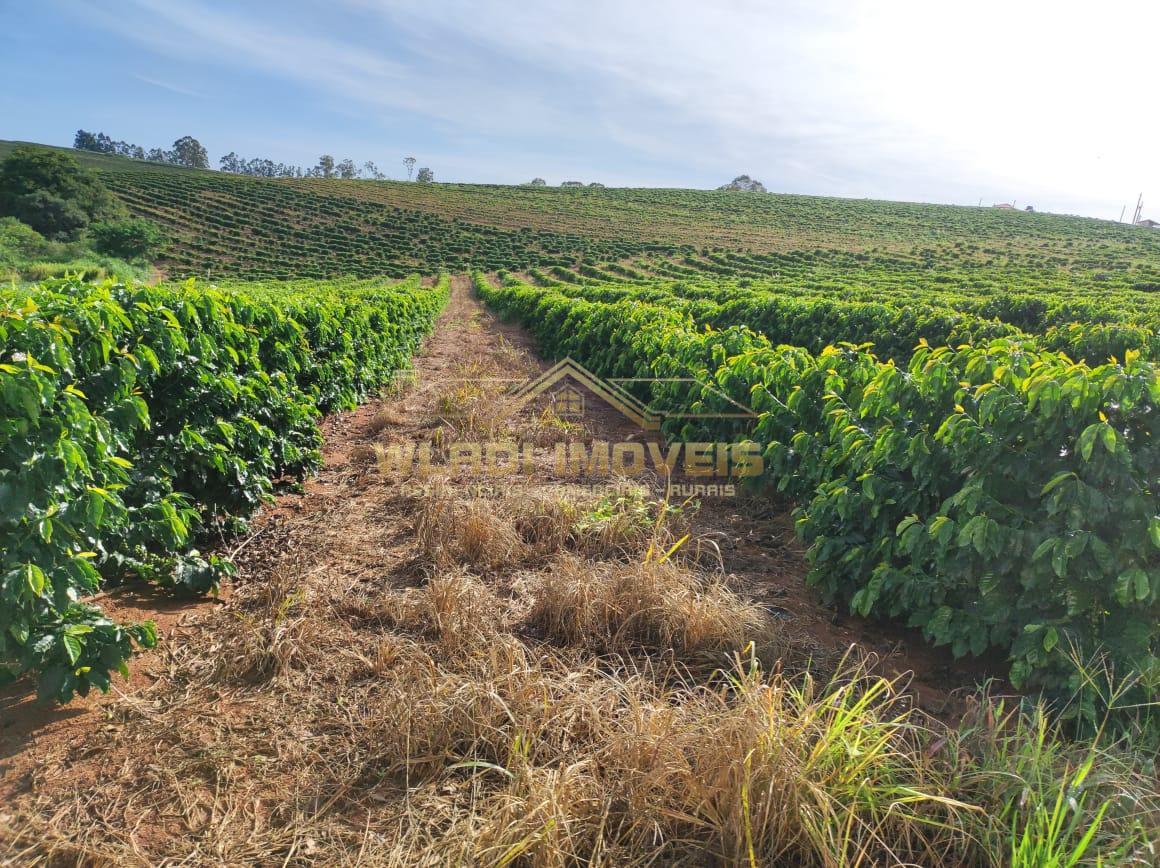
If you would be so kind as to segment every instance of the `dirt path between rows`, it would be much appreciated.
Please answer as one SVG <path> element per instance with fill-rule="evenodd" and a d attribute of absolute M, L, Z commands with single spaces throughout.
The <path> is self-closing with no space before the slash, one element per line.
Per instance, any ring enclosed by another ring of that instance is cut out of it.
<path fill-rule="evenodd" d="M 512 408 L 502 396 L 510 384 L 533 378 L 550 368 L 526 332 L 489 314 L 462 276 L 454 278 L 451 299 L 414 362 L 414 374 L 394 392 L 324 421 L 324 465 L 299 494 L 281 496 L 255 518 L 250 536 L 231 545 L 240 573 L 219 601 L 180 601 L 131 590 L 102 601 L 116 618 L 156 618 L 163 641 L 133 662 L 133 677 L 108 696 L 90 696 L 62 709 L 36 709 L 23 684 L 0 696 L 0 844 L 34 838 L 66 855 L 87 852 L 81 839 L 94 834 L 104 854 L 146 862 L 179 852 L 210 860 L 255 859 L 282 846 L 310 849 L 300 830 L 279 828 L 282 800 L 301 802 L 306 791 L 348 796 L 361 778 L 323 748 L 343 725 L 333 715 L 358 717 L 357 708 L 373 694 L 373 682 L 354 693 L 342 666 L 368 667 L 377 673 L 397 651 L 377 630 L 402 616 L 381 612 L 381 590 L 422 587 L 443 549 L 434 507 L 383 471 L 383 451 L 406 443 L 430 444 L 438 456 L 453 440 L 514 440 L 530 444 L 535 469 L 517 478 L 485 479 L 493 493 L 519 485 L 533 498 L 555 486 L 597 483 L 590 473 L 556 473 L 548 458 L 560 438 L 588 445 L 594 440 L 648 443 L 648 436 L 590 393 L 582 422 L 564 420 L 540 405 Z M 978 675 L 910 635 L 847 618 L 818 603 L 804 585 L 805 564 L 787 510 L 744 496 L 703 499 L 696 511 L 686 504 L 689 535 L 733 588 L 772 615 L 796 652 L 830 665 L 853 646 L 879 657 L 878 670 L 890 676 L 912 670 L 917 703 L 936 716 L 955 713 L 957 687 L 969 689 Z M 502 554 L 484 570 L 495 593 L 509 601 L 520 601 L 531 571 Z M 253 774 L 250 758 L 271 771 L 267 787 L 238 777 Z M 460 492 L 479 481 L 443 473 L 441 479 Z M 283 781 L 278 772 L 292 761 L 311 771 Z M 233 831 L 241 816 L 253 829 L 245 842 Z M 260 757 L 238 756 L 256 748 L 252 739 L 268 742 Z M 81 832 L 96 814 L 102 829 Z M 187 837 L 197 827 L 206 848 Z M 324 611 L 329 621 L 308 617 L 310 611 Z M 413 492 L 431 480 L 411 479 Z"/>

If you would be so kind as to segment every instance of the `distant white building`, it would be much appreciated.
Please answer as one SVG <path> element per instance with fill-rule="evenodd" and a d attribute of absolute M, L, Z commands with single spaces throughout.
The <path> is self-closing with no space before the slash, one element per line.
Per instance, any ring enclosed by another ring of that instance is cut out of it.
<path fill-rule="evenodd" d="M 1009 203 L 996 203 L 993 207 L 998 209 L 1009 210 L 1015 210 L 1014 205 Z"/>
<path fill-rule="evenodd" d="M 1160 227 L 1160 221 L 1149 219 L 1141 219 L 1134 224 L 1141 227 L 1155 229 Z"/>

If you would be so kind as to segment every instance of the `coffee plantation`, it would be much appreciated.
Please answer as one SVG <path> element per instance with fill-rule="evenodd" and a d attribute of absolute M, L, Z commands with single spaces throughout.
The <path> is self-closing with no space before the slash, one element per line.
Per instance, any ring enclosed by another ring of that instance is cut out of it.
<path fill-rule="evenodd" d="M 162 267 L 172 276 L 199 280 L 156 287 L 53 281 L 4 293 L 3 397 L 7 413 L 4 529 L 15 542 L 5 549 L 4 653 L 11 672 L 46 671 L 45 693 L 62 696 L 102 679 L 148 631 L 129 633 L 101 620 L 82 599 L 105 580 L 134 575 L 205 591 L 230 567 L 194 546 L 210 532 L 232 531 L 269 495 L 272 479 L 301 478 L 319 462 L 318 415 L 353 406 L 401 368 L 447 294 L 447 278 L 431 289 L 406 274 L 474 271 L 480 295 L 533 330 L 546 354 L 571 356 L 606 376 L 702 377 L 760 412 L 756 424 L 669 425 L 670 437 L 755 438 L 766 451 L 765 487 L 794 499 L 799 535 L 809 547 L 810 585 L 857 614 L 912 625 L 959 656 L 1002 650 L 1018 687 L 1075 688 L 1074 656 L 1105 651 L 1142 673 L 1156 672 L 1159 529 L 1153 444 L 1160 320 L 1160 235 L 1101 221 L 970 208 L 720 192 L 488 186 L 252 178 L 84 156 L 128 210 L 161 226 L 172 240 Z M 719 400 L 713 392 L 669 384 L 648 397 L 695 409 Z M 109 665 L 88 665 L 98 651 Z"/>
<path fill-rule="evenodd" d="M 659 383 L 638 397 L 676 416 L 665 424 L 668 436 L 696 441 L 749 437 L 766 449 L 765 485 L 797 501 L 797 529 L 809 546 L 810 584 L 860 615 L 900 619 L 960 656 L 998 647 L 1007 652 L 1014 685 L 1073 692 L 1084 686 L 1071 659 L 1105 648 L 1121 667 L 1160 679 L 1156 649 L 1160 634 L 1160 519 L 1155 510 L 1160 379 L 1141 348 L 1088 364 L 1042 346 L 1043 339 L 988 321 L 999 331 L 954 348 L 917 341 L 902 364 L 878 358 L 867 346 L 834 339 L 817 352 L 781 343 L 783 336 L 760 319 L 719 329 L 705 326 L 719 307 L 684 304 L 668 285 L 534 287 L 511 278 L 500 288 L 478 274 L 475 287 L 489 304 L 533 330 L 546 353 L 570 357 L 607 377 L 699 380 L 705 388 Z M 701 410 L 727 411 L 721 392 L 761 414 L 753 427 L 740 430 L 735 419 L 687 421 Z M 857 304 L 829 306 L 830 328 L 840 332 L 843 315 L 858 324 L 861 312 Z M 893 334 L 884 324 L 879 339 Z"/>
<path fill-rule="evenodd" d="M 300 478 L 319 464 L 320 414 L 352 407 L 403 369 L 447 297 L 448 278 L 428 288 L 415 277 L 402 282 L 353 281 L 212 285 L 194 283 L 155 287 L 61 279 L 0 294 L 0 505 L 0 662 L 7 677 L 38 671 L 41 696 L 64 701 L 95 686 L 107 690 L 110 671 L 123 668 L 134 644 L 149 647 L 156 639 L 150 625 L 118 626 L 85 601 L 105 583 L 136 577 L 206 593 L 232 568 L 229 563 L 194 547 L 212 529 L 236 530 L 269 496 L 275 478 Z"/>

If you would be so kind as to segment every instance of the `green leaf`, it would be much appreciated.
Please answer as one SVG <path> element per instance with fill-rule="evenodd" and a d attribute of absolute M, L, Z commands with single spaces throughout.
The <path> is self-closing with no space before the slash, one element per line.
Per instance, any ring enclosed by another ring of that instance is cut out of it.
<path fill-rule="evenodd" d="M 34 597 L 39 597 L 43 591 L 47 582 L 45 574 L 41 568 L 35 564 L 28 563 L 24 567 L 25 582 L 30 594 Z"/>
<path fill-rule="evenodd" d="M 1073 478 L 1078 478 L 1074 472 L 1070 471 L 1061 471 L 1054 476 L 1048 483 L 1044 485 L 1040 493 L 1044 495 L 1048 493 L 1061 484 L 1065 480 Z"/>
<path fill-rule="evenodd" d="M 1150 592 L 1150 585 L 1147 573 L 1138 567 L 1123 571 L 1117 578 L 1114 588 L 1114 595 L 1117 601 L 1123 606 L 1128 606 L 1135 600 L 1141 600 L 1147 597 Z"/>
<path fill-rule="evenodd" d="M 1106 450 L 1110 453 L 1114 453 L 1115 451 L 1117 437 L 1114 429 L 1109 423 L 1102 423 L 1103 426 L 1101 431 L 1102 437 L 1102 442 Z"/>
<path fill-rule="evenodd" d="M 1051 626 L 1044 632 L 1043 643 L 1043 647 L 1045 651 L 1050 652 L 1055 648 L 1059 640 L 1059 635 L 1056 627 Z"/>
<path fill-rule="evenodd" d="M 1040 543 L 1035 550 L 1032 556 L 1033 561 L 1039 560 L 1057 545 L 1058 539 L 1054 537 L 1050 537 Z"/>
<path fill-rule="evenodd" d="M 1103 423 L 1094 423 L 1084 429 L 1079 438 L 1079 452 L 1084 461 L 1090 460 L 1094 447 L 1096 437 L 1100 428 Z"/>
<path fill-rule="evenodd" d="M 81 639 L 68 633 L 64 633 L 61 638 L 65 649 L 70 661 L 70 664 L 75 665 L 83 652 L 83 643 Z"/>
<path fill-rule="evenodd" d="M 8 630 L 9 632 L 19 645 L 23 645 L 27 644 L 30 633 L 28 621 L 19 620 L 9 625 Z"/>
<path fill-rule="evenodd" d="M 1115 555 L 1109 546 L 1098 537 L 1093 535 L 1090 540 L 1089 547 L 1092 554 L 1101 570 L 1108 571 L 1114 569 L 1115 559 Z"/>
<path fill-rule="evenodd" d="M 1078 533 L 1066 539 L 1065 550 L 1069 558 L 1074 558 L 1082 554 L 1087 545 L 1089 537 L 1088 533 Z"/>

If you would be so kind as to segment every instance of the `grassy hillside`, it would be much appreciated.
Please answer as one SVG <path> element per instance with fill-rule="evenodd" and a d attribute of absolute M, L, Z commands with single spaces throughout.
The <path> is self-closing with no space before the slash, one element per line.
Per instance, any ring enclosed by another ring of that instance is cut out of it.
<path fill-rule="evenodd" d="M 70 148 L 46 145 L 32 142 L 0 140 L 0 160 L 4 159 L 16 148 L 22 146 L 30 146 L 68 154 L 77 160 L 81 165 L 100 171 L 125 172 L 161 172 L 193 175 L 206 173 L 208 170 L 199 170 L 163 163 L 129 159 L 124 157 L 96 153 Z"/>
<path fill-rule="evenodd" d="M 417 270 L 511 270 L 605 262 L 646 254 L 672 254 L 709 248 L 769 252 L 820 250 L 910 255 L 931 267 L 1008 267 L 1120 272 L 1160 258 L 1160 233 L 1093 219 L 979 208 L 815 197 L 653 189 L 576 189 L 311 179 L 256 179 L 75 152 L 82 162 L 101 171 L 106 182 L 134 212 L 168 225 L 175 240 L 168 265 L 171 273 L 263 277 L 402 274 Z M 15 144 L 0 142 L 0 158 Z"/>

